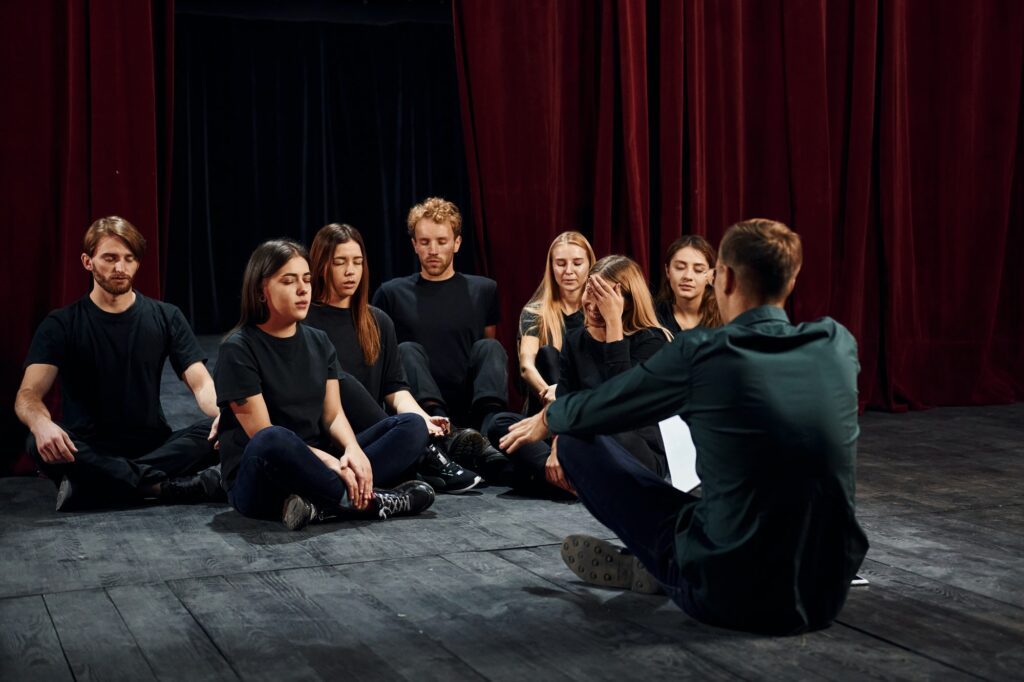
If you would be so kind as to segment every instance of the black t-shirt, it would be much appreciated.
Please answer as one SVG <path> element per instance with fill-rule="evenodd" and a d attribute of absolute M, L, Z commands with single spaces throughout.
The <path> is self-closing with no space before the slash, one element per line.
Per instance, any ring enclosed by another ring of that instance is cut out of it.
<path fill-rule="evenodd" d="M 499 312 L 496 282 L 488 278 L 458 273 L 446 280 L 437 282 L 423 279 L 419 273 L 405 277 L 396 278 L 384 283 L 375 294 L 373 303 L 394 320 L 398 342 L 412 341 L 422 344 L 430 359 L 432 376 L 443 391 L 460 388 L 465 378 L 472 344 L 483 338 L 484 328 L 498 323 Z"/>
<path fill-rule="evenodd" d="M 351 308 L 339 308 L 326 305 L 314 304 L 310 308 L 304 323 L 325 331 L 333 344 L 338 358 L 341 370 L 354 376 L 377 402 L 383 402 L 384 397 L 401 390 L 410 390 L 398 354 L 396 334 L 393 322 L 384 312 L 374 306 L 368 306 L 380 332 L 380 352 L 374 364 L 367 365 L 359 342 Z"/>
<path fill-rule="evenodd" d="M 601 342 L 593 338 L 584 327 L 568 333 L 560 355 L 561 371 L 556 391 L 558 398 L 574 391 L 596 387 L 613 377 L 650 358 L 668 342 L 662 329 L 646 328 L 626 336 L 622 340 L 610 343 Z"/>
<path fill-rule="evenodd" d="M 165 360 L 169 358 L 178 377 L 192 364 L 206 359 L 182 313 L 173 305 L 148 298 L 135 291 L 136 299 L 129 309 L 121 313 L 108 313 L 99 308 L 87 295 L 70 305 L 50 313 L 36 331 L 24 365 L 46 364 L 58 367 L 62 399 L 62 426 L 79 438 L 106 452 L 127 457 L 140 456 L 160 446 L 171 433 L 160 403 L 160 381 Z"/>
<path fill-rule="evenodd" d="M 660 324 L 668 330 L 674 335 L 680 333 L 682 330 L 674 315 L 674 306 L 672 302 L 664 301 L 659 301 L 655 307 L 656 314 Z"/>
<path fill-rule="evenodd" d="M 539 337 L 540 316 L 536 313 L 528 309 L 524 308 L 520 316 L 518 335 L 519 340 L 526 336 Z M 584 314 L 581 308 L 570 314 L 562 312 L 563 336 L 563 342 L 569 332 L 584 326 Z"/>
<path fill-rule="evenodd" d="M 326 382 L 340 375 L 334 346 L 323 331 L 299 324 L 295 335 L 284 339 L 272 336 L 251 325 L 234 332 L 221 344 L 215 371 L 216 390 L 221 411 L 220 432 L 220 450 L 224 485 L 229 491 L 233 484 L 242 453 L 249 440 L 228 403 L 261 394 L 266 404 L 271 424 L 288 428 L 309 444 L 327 450 L 328 438 L 321 425 Z"/>

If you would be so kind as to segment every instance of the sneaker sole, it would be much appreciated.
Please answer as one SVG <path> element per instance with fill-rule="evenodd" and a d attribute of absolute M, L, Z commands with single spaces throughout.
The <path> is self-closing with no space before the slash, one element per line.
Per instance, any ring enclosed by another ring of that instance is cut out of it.
<path fill-rule="evenodd" d="M 282 514 L 282 520 L 285 526 L 291 530 L 295 531 L 303 529 L 310 521 L 310 513 L 307 502 L 297 495 L 291 495 L 285 501 Z"/>
<path fill-rule="evenodd" d="M 443 494 L 459 494 L 467 492 L 475 488 L 483 482 L 483 478 L 478 475 L 467 485 L 459 488 L 445 488 L 443 479 L 438 478 L 421 474 L 417 474 L 417 479 L 427 483 L 434 489 L 436 493 Z"/>
<path fill-rule="evenodd" d="M 617 547 L 603 540 L 585 535 L 571 535 L 563 541 L 561 549 L 562 560 L 577 576 L 585 582 L 599 586 L 626 589 L 642 594 L 660 594 L 663 590 L 651 574 L 635 556 L 622 554 Z"/>
<path fill-rule="evenodd" d="M 485 448 L 486 444 L 485 438 L 481 433 L 462 435 L 451 443 L 451 448 L 448 453 L 450 458 L 456 462 L 464 466 L 468 466 L 477 462 L 481 457 Z"/>

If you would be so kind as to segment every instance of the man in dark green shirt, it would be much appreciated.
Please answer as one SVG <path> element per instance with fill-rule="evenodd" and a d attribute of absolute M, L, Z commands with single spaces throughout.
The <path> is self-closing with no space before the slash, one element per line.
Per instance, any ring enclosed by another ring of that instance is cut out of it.
<path fill-rule="evenodd" d="M 791 325 L 782 307 L 794 284 L 802 259 L 799 237 L 779 222 L 754 220 L 733 225 L 723 238 L 715 280 L 716 296 L 726 327 L 686 331 L 648 361 L 594 389 L 561 397 L 530 423 L 523 422 L 501 445 L 508 450 L 549 431 L 558 435 L 557 458 L 567 480 L 593 515 L 616 533 L 632 553 L 620 553 L 599 540 L 572 538 L 563 547 L 563 558 L 586 581 L 644 589 L 647 570 L 689 615 L 712 625 L 777 634 L 792 634 L 827 626 L 840 611 L 852 580 L 867 550 L 867 541 L 854 516 L 855 461 L 858 432 L 856 377 L 859 369 L 855 340 L 845 328 L 830 318 L 799 325 Z M 636 463 L 605 435 L 658 421 L 677 414 L 688 424 L 698 453 L 697 468 L 702 481 L 702 498 L 682 493 Z"/>

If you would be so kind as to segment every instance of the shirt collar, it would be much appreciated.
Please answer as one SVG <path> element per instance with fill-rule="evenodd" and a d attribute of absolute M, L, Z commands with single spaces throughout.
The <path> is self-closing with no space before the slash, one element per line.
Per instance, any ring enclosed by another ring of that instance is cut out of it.
<path fill-rule="evenodd" d="M 784 309 L 771 305 L 766 305 L 750 309 L 737 316 L 730 324 L 744 326 L 748 326 L 762 322 L 773 321 L 789 322 L 789 318 Z"/>

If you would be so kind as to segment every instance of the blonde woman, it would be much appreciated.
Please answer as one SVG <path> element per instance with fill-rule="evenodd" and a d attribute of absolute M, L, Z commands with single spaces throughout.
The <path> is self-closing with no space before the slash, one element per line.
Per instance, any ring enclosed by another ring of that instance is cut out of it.
<path fill-rule="evenodd" d="M 559 370 L 558 354 L 567 333 L 584 325 L 581 303 L 583 289 L 588 272 L 596 259 L 589 241 L 579 232 L 567 231 L 558 235 L 551 244 L 547 254 L 545 274 L 536 291 L 521 313 L 519 327 L 518 349 L 520 372 L 528 390 L 526 414 L 534 414 L 545 404 L 554 400 Z"/>
<path fill-rule="evenodd" d="M 596 386 L 651 357 L 671 339 L 671 334 L 658 323 L 648 285 L 638 265 L 626 256 L 612 255 L 598 260 L 590 270 L 581 299 L 585 325 L 566 334 L 560 356 L 561 372 L 557 386 L 558 395 Z M 559 465 L 554 443 L 522 441 L 519 445 L 520 435 L 539 430 L 546 431 L 541 413 L 525 419 L 510 413 L 497 415 L 486 424 L 486 435 L 505 452 L 516 451 L 509 458 L 521 477 L 532 476 L 533 481 L 543 481 L 571 492 Z M 642 464 L 660 476 L 668 472 L 658 428 L 654 426 L 616 434 L 615 438 Z"/>

